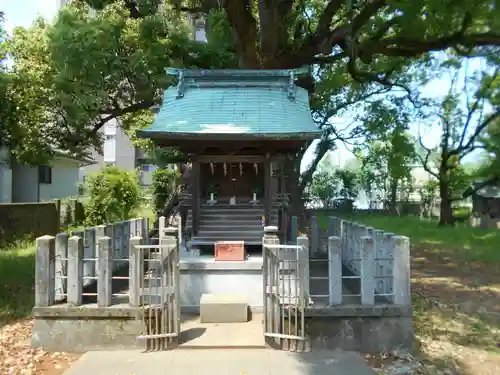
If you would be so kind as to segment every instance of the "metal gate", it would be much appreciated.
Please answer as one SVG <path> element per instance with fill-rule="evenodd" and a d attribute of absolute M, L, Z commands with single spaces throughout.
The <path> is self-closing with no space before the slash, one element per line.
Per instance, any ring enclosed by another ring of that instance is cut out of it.
<path fill-rule="evenodd" d="M 264 332 L 267 341 L 270 346 L 281 349 L 301 351 L 306 350 L 305 318 L 304 313 L 306 304 L 309 300 L 307 292 L 306 268 L 308 260 L 303 246 L 297 245 L 263 244 L 264 313 Z"/>
<path fill-rule="evenodd" d="M 141 309 L 144 332 L 136 338 L 140 340 L 146 340 L 146 350 L 162 350 L 177 347 L 180 330 L 180 304 L 179 297 L 180 293 L 179 286 L 180 273 L 179 268 L 179 256 L 177 239 L 162 239 L 160 245 L 137 245 L 139 269 L 140 275 L 136 278 L 141 281 L 138 286 L 139 302 Z"/>

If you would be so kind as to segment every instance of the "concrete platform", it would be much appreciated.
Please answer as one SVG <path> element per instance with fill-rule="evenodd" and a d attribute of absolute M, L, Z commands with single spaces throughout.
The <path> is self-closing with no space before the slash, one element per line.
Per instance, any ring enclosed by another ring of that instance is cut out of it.
<path fill-rule="evenodd" d="M 318 351 L 310 353 L 293 353 L 268 349 L 241 350 L 233 349 L 225 350 L 177 350 L 162 352 L 143 353 L 139 351 L 88 352 L 79 359 L 64 375 L 179 375 L 193 374 L 216 375 L 369 375 L 375 375 L 374 371 L 367 365 L 359 354 L 337 350 L 333 351 Z"/>
<path fill-rule="evenodd" d="M 246 295 L 239 293 L 227 293 L 223 294 L 203 294 L 200 300 L 200 319 L 202 323 L 236 323 L 248 321 L 248 305 Z"/>
<path fill-rule="evenodd" d="M 263 329 L 262 314 L 253 314 L 250 321 L 239 323 L 201 323 L 199 316 L 182 316 L 180 343 L 179 348 L 190 349 L 230 348 L 266 348 Z"/>

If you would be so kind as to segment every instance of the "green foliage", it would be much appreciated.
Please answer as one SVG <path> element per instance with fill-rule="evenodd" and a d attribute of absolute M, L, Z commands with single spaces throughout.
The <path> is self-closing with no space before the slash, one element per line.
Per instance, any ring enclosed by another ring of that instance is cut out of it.
<path fill-rule="evenodd" d="M 419 189 L 419 193 L 424 217 L 430 217 L 432 213 L 432 210 L 435 206 L 437 200 L 439 196 L 439 181 L 435 180 L 427 180 Z"/>
<path fill-rule="evenodd" d="M 326 154 L 320 162 L 312 180 L 309 191 L 310 199 L 321 202 L 324 207 L 333 207 L 338 194 L 339 181 L 337 176 L 335 174 L 334 167 L 330 155 Z"/>
<path fill-rule="evenodd" d="M 284 2 L 273 0 L 261 4 L 238 1 L 195 1 L 173 0 L 165 1 L 153 0 L 84 0 L 72 2 L 61 11 L 54 23 L 38 22 L 30 29 L 17 29 L 7 46 L 13 62 L 11 96 L 17 110 L 15 120 L 9 122 L 2 139 L 8 139 L 16 158 L 38 164 L 41 155 L 49 159 L 55 147 L 78 152 L 102 145 L 98 129 L 110 119 L 118 119 L 135 142 L 142 147 L 151 148 L 151 142 L 135 139 L 135 132 L 151 121 L 150 106 L 160 103 L 162 91 L 174 82 L 164 74 L 164 67 L 203 68 L 294 68 L 311 65 L 311 75 L 299 80 L 299 84 L 310 91 L 314 118 L 323 132 L 313 163 L 301 176 L 301 189 L 309 184 L 319 161 L 340 140 L 352 139 L 364 135 L 366 129 L 363 120 L 348 128 L 339 128 L 330 119 L 344 115 L 350 109 L 373 112 L 376 108 L 367 108 L 367 102 L 389 94 L 399 97 L 413 97 L 418 88 L 435 75 L 436 59 L 431 51 L 453 49 L 454 57 L 447 62 L 449 66 L 459 63 L 462 55 L 483 53 L 500 44 L 500 38 L 493 32 L 499 28 L 498 8 L 493 0 L 436 2 L 429 0 L 405 1 L 331 2 L 312 1 Z M 201 15 L 207 22 L 207 43 L 193 42 L 189 15 Z M 304 151 L 302 147 L 293 159 L 299 164 Z M 381 130 L 385 129 L 384 116 L 380 116 Z M 491 52 L 489 57 L 492 64 L 496 62 Z"/>
<path fill-rule="evenodd" d="M 338 169 L 335 173 L 335 175 L 341 184 L 341 188 L 338 194 L 340 198 L 346 200 L 350 201 L 354 201 L 357 199 L 359 192 L 359 181 L 356 172 L 348 169 Z"/>
<path fill-rule="evenodd" d="M 334 173 L 329 173 L 325 171 L 320 171 L 314 175 L 310 188 L 310 194 L 312 199 L 320 201 L 323 205 L 325 207 L 329 208 L 334 206 L 338 193 L 339 181 L 337 177 Z"/>
<path fill-rule="evenodd" d="M 13 62 L 11 90 L 19 108 L 16 120 L 7 131 L 14 156 L 20 160 L 38 164 L 38 155 L 51 157 L 54 148 L 70 150 L 76 153 L 87 151 L 91 147 L 102 148 L 102 139 L 98 130 L 110 119 L 117 118 L 124 129 L 138 147 L 151 148 L 151 142 L 135 138 L 135 132 L 151 122 L 152 118 L 149 107 L 160 103 L 162 91 L 173 82 L 165 73 L 164 69 L 169 66 L 184 67 L 225 67 L 229 60 L 225 51 L 220 52 L 217 46 L 196 42 L 190 39 L 190 30 L 186 16 L 175 12 L 167 3 L 158 10 L 153 1 L 142 0 L 140 4 L 140 17 L 133 17 L 131 12 L 125 5 L 127 1 L 89 1 L 97 10 L 91 12 L 89 6 L 81 1 L 73 2 L 62 10 L 53 24 L 40 20 L 28 29 L 17 28 L 6 46 Z"/>
<path fill-rule="evenodd" d="M 170 197 L 174 194 L 179 185 L 180 181 L 180 176 L 177 170 L 174 170 L 170 168 L 157 168 L 153 173 L 152 195 L 154 204 L 155 212 L 159 212 L 165 207 L 166 203 Z"/>
<path fill-rule="evenodd" d="M 327 154 L 320 163 L 318 170 L 314 175 L 310 188 L 310 198 L 317 201 L 321 202 L 323 206 L 329 208 L 336 207 L 346 202 L 343 201 L 349 201 L 351 205 L 357 199 L 359 191 L 359 184 L 357 171 L 348 168 L 340 169 L 334 169 L 333 163 L 329 154 Z"/>
<path fill-rule="evenodd" d="M 137 173 L 135 172 L 124 171 L 115 166 L 108 166 L 101 171 L 91 174 L 87 177 L 85 189 L 89 198 L 85 203 L 85 224 L 92 226 L 115 222 L 130 219 L 138 208 L 141 200 L 140 189 Z"/>
<path fill-rule="evenodd" d="M 360 183 L 366 192 L 371 205 L 376 201 L 382 201 L 394 208 L 397 200 L 402 200 L 409 195 L 412 185 L 412 179 L 411 172 L 413 163 L 416 159 L 415 142 L 408 133 L 411 113 L 398 98 L 391 100 L 376 100 L 368 106 L 367 114 L 364 118 L 366 127 L 365 142 L 357 148 L 356 154 L 361 163 Z"/>

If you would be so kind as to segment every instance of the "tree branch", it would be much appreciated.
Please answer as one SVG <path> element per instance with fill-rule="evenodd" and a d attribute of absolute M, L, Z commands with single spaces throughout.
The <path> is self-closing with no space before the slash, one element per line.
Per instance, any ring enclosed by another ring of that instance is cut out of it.
<path fill-rule="evenodd" d="M 422 158 L 421 155 L 417 155 L 420 160 L 425 171 L 427 172 L 439 180 L 440 179 L 438 174 L 429 167 L 429 160 L 431 153 L 432 155 L 432 150 L 427 147 L 423 144 L 422 137 L 423 136 L 419 135 L 419 143 L 422 148 L 426 151 L 426 155 L 425 158 Z"/>
<path fill-rule="evenodd" d="M 156 104 L 154 101 L 143 101 L 131 105 L 127 107 L 123 108 L 116 108 L 103 114 L 104 117 L 100 117 L 94 125 L 91 132 L 94 134 L 105 124 L 109 121 L 117 117 L 123 116 L 128 113 L 132 113 L 141 110 L 149 109 Z"/>

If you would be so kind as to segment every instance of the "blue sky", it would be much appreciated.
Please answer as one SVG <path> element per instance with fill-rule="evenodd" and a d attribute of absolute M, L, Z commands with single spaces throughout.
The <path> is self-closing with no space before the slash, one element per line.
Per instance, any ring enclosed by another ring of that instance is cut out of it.
<path fill-rule="evenodd" d="M 19 26 L 28 27 L 36 19 L 37 15 L 50 19 L 56 15 L 59 0 L 0 0 L 0 9 L 5 12 L 6 20 L 6 28 L 9 33 L 14 27 Z"/>
<path fill-rule="evenodd" d="M 38 15 L 51 20 L 56 14 L 60 0 L 0 0 L 0 9 L 5 12 L 6 20 L 6 29 L 9 33 L 14 27 L 19 26 L 27 27 L 31 25 Z M 422 95 L 427 97 L 438 98 L 443 97 L 447 92 L 451 81 L 445 77 L 438 80 L 434 80 L 422 88 Z M 334 163 L 342 165 L 349 159 L 353 156 L 341 143 L 337 150 L 332 153 Z M 431 129 L 427 129 L 423 138 L 423 143 L 432 148 L 439 139 L 439 127 L 432 127 Z M 306 154 L 303 161 L 303 167 L 310 163 L 314 150 L 312 146 Z M 469 70 L 475 70 L 480 66 L 477 60 L 469 63 Z M 415 124 L 412 127 L 412 132 L 417 134 L 419 125 Z M 342 127 L 343 119 L 337 119 L 334 121 Z"/>

